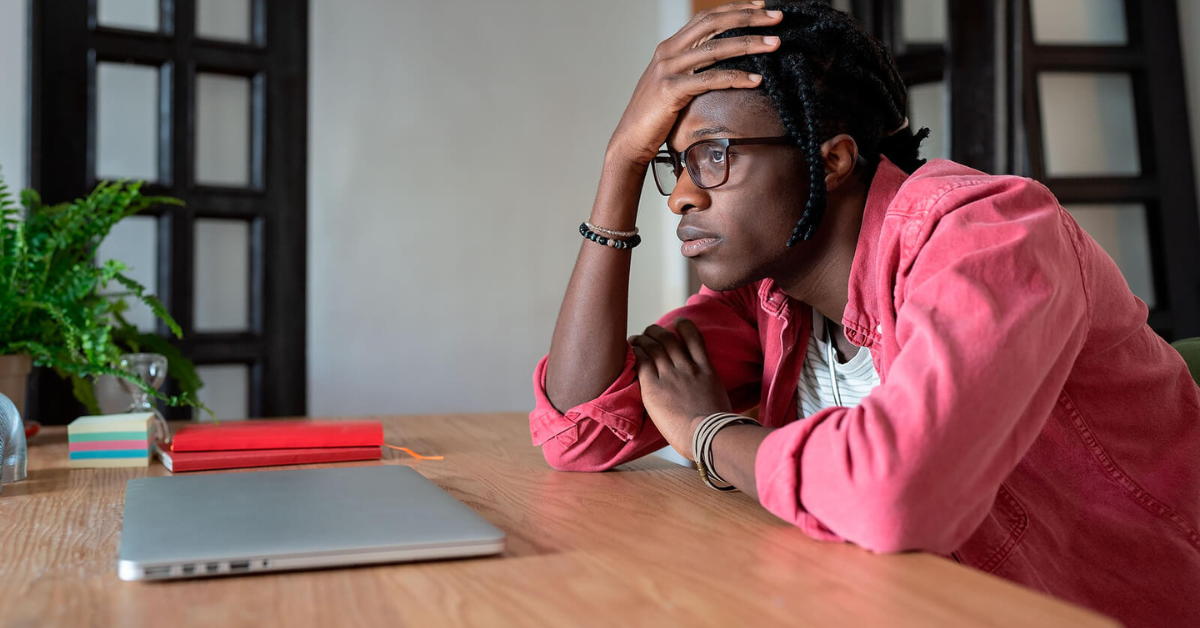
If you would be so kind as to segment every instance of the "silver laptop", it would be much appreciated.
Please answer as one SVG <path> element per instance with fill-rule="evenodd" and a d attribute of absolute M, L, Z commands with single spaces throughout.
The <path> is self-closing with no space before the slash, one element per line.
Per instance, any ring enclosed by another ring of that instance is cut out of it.
<path fill-rule="evenodd" d="M 119 551 L 119 575 L 122 580 L 156 580 L 489 555 L 504 550 L 505 534 L 411 468 L 393 465 L 231 473 L 134 479 L 128 482 Z"/>

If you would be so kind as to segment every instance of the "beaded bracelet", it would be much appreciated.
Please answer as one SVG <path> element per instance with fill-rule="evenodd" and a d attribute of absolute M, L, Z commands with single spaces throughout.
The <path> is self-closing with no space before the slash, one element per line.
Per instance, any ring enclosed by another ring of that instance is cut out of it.
<path fill-rule="evenodd" d="M 693 435 L 693 457 L 704 483 L 715 490 L 724 491 L 733 491 L 738 489 L 721 477 L 715 470 L 712 455 L 712 446 L 713 440 L 719 431 L 729 426 L 746 424 L 761 425 L 758 421 L 750 418 L 732 413 L 720 412 L 706 417 L 700 424 Z"/>
<path fill-rule="evenodd" d="M 604 246 L 608 246 L 615 249 L 632 249 L 641 243 L 641 236 L 634 234 L 631 238 L 624 240 L 602 236 L 588 228 L 588 223 L 581 223 L 579 228 L 581 235 L 587 239 Z"/>
<path fill-rule="evenodd" d="M 585 221 L 583 224 L 591 231 L 604 235 L 619 238 L 630 238 L 638 234 L 639 230 L 635 227 L 632 231 L 616 231 L 603 228 L 596 226 L 589 222 Z"/>

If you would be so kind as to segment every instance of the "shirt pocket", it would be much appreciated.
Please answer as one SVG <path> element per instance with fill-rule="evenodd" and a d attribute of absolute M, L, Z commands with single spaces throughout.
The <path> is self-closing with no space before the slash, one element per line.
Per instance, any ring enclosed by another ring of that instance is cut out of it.
<path fill-rule="evenodd" d="M 1027 511 L 1007 486 L 1002 483 L 992 508 L 984 521 L 967 542 L 954 553 L 957 558 L 968 565 L 989 573 L 999 568 L 1014 550 L 1029 526 L 1029 517 Z"/>

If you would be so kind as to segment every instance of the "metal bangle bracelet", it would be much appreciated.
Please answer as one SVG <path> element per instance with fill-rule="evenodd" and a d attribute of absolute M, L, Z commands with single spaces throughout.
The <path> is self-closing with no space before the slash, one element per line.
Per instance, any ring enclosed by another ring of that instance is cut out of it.
<path fill-rule="evenodd" d="M 724 491 L 732 491 L 737 490 L 735 486 L 722 478 L 715 470 L 712 454 L 712 444 L 715 437 L 721 430 L 732 425 L 752 424 L 761 425 L 758 421 L 738 414 L 722 412 L 711 415 L 703 419 L 693 435 L 693 456 L 704 483 L 715 490 Z"/>

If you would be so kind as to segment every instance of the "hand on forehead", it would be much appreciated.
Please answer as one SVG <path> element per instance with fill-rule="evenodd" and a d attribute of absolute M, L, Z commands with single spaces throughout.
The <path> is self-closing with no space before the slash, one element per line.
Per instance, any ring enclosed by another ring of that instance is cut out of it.
<path fill-rule="evenodd" d="M 766 95 L 756 90 L 737 89 L 708 92 L 695 98 L 682 111 L 667 140 L 667 145 L 671 150 L 680 151 L 695 141 L 717 137 L 770 137 L 786 135 L 782 122 Z"/>

